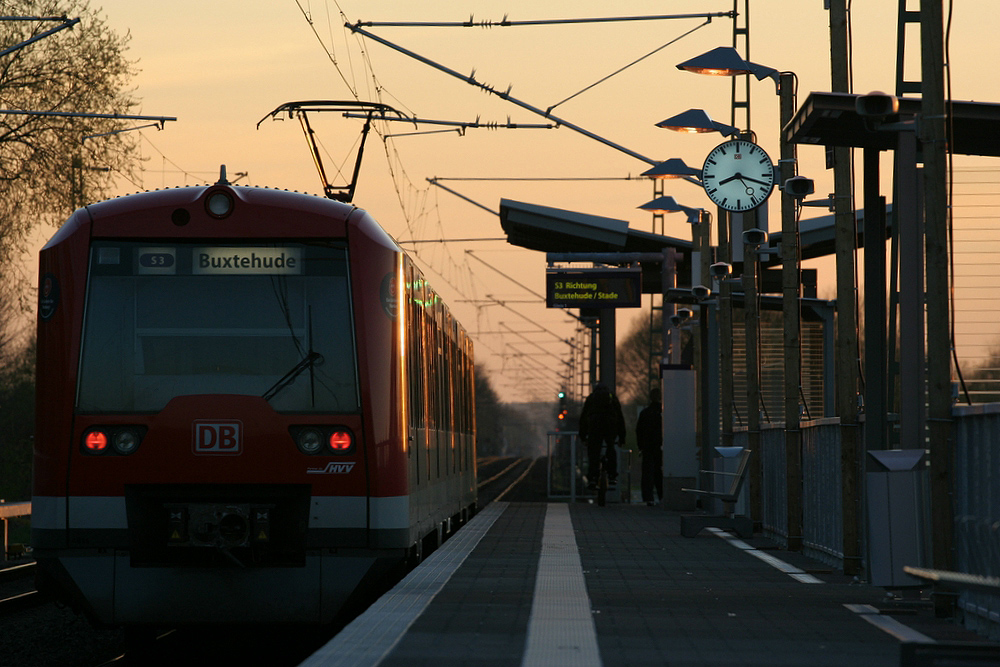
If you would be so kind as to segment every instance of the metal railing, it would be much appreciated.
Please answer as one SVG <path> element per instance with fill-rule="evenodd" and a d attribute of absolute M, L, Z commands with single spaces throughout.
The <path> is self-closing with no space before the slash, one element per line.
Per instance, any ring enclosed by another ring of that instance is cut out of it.
<path fill-rule="evenodd" d="M 953 407 L 955 529 L 954 533 L 955 571 L 987 577 L 1000 577 L 1000 473 L 1000 403 Z M 827 418 L 802 423 L 803 524 L 803 543 L 806 554 L 837 567 L 843 567 L 843 517 L 840 432 L 839 418 Z M 761 490 L 761 525 L 765 534 L 781 544 L 787 544 L 787 501 L 786 468 L 783 424 L 773 424 L 760 431 Z M 958 600 L 967 627 L 991 638 L 1000 637 L 1000 595 L 981 591 L 963 591 Z M 735 432 L 733 445 L 746 447 L 748 438 L 745 429 Z M 862 530 L 862 548 L 867 549 L 867 530 Z"/>
<path fill-rule="evenodd" d="M 802 423 L 803 529 L 804 552 L 814 558 L 841 568 L 843 558 L 839 418 L 826 418 Z M 783 424 L 773 423 L 763 427 L 760 433 L 761 479 L 761 527 L 766 535 L 783 545 L 787 545 L 787 504 L 786 453 Z M 745 430 L 735 433 L 734 445 L 746 446 L 747 435 Z"/>
<path fill-rule="evenodd" d="M 588 468 L 588 459 L 586 447 L 580 442 L 577 431 L 549 431 L 547 435 L 547 455 L 548 459 L 547 482 L 547 494 L 550 499 L 568 499 L 572 502 L 584 495 L 586 472 Z M 631 450 L 617 448 L 619 479 L 619 492 L 614 496 L 620 496 L 624 502 L 631 502 Z"/>
<path fill-rule="evenodd" d="M 840 420 L 836 418 L 826 418 L 802 423 L 803 509 L 803 545 L 806 552 L 819 560 L 842 567 L 843 561 L 843 528 L 841 456 L 840 437 Z"/>
<path fill-rule="evenodd" d="M 955 524 L 954 532 L 955 570 L 964 573 L 985 576 L 1000 576 L 1000 403 L 953 407 L 954 476 L 954 496 Z M 962 591 L 957 604 L 964 610 L 965 625 L 992 638 L 1000 638 L 1000 595 L 977 591 Z"/>

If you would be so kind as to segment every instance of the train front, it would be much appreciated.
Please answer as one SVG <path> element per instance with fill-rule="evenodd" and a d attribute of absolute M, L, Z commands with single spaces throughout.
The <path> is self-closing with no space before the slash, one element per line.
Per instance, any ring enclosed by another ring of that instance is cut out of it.
<path fill-rule="evenodd" d="M 283 192 L 217 185 L 134 195 L 78 210 L 41 252 L 38 339 L 38 401 L 33 508 L 33 545 L 44 576 L 98 623 L 120 625 L 330 621 L 353 590 L 387 562 L 386 540 L 372 533 L 373 516 L 387 511 L 372 499 L 365 418 L 358 337 L 391 343 L 379 352 L 385 376 L 394 374 L 393 323 L 385 316 L 358 336 L 365 315 L 353 309 L 349 232 L 363 240 L 365 270 L 394 274 L 395 256 L 388 242 L 366 238 L 376 226 L 362 211 L 328 200 Z M 398 424 L 378 429 L 383 462 L 402 452 Z M 405 520 L 388 531 L 406 534 Z"/>

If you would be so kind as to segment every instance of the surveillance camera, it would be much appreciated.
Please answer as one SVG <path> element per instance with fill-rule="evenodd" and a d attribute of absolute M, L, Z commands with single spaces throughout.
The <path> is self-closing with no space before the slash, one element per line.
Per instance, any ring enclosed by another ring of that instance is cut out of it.
<path fill-rule="evenodd" d="M 688 308 L 682 308 L 677 311 L 677 315 L 681 317 L 682 321 L 689 319 L 692 315 L 692 310 Z"/>
<path fill-rule="evenodd" d="M 710 275 L 716 278 L 724 278 L 731 274 L 732 268 L 730 264 L 723 262 L 718 262 L 710 265 Z"/>
<path fill-rule="evenodd" d="M 803 176 L 798 175 L 786 180 L 783 185 L 783 189 L 786 194 L 794 198 L 801 199 L 814 193 L 814 184 L 813 180 Z"/>
<path fill-rule="evenodd" d="M 757 228 L 752 228 L 743 232 L 743 242 L 747 245 L 757 246 L 766 243 L 768 238 L 767 234 L 764 230 Z"/>
<path fill-rule="evenodd" d="M 873 91 L 866 95 L 861 95 L 856 98 L 855 107 L 858 115 L 870 119 L 882 119 L 898 113 L 899 109 L 899 100 L 895 96 L 879 91 Z"/>
<path fill-rule="evenodd" d="M 679 327 L 683 319 L 678 315 L 673 315 L 669 318 L 672 326 L 675 328 Z"/>
<path fill-rule="evenodd" d="M 705 286 L 701 285 L 697 285 L 692 288 L 692 295 L 696 300 L 701 301 L 709 298 L 712 294 L 711 289 Z"/>

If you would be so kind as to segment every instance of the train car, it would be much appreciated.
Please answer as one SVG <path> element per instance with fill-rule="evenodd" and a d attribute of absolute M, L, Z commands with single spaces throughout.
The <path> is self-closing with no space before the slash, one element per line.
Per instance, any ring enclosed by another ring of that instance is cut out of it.
<path fill-rule="evenodd" d="M 40 252 L 38 322 L 37 423 L 34 465 L 32 540 L 43 586 L 55 590 L 98 624 L 130 626 L 250 623 L 327 624 L 348 600 L 405 560 L 413 560 L 476 510 L 473 359 L 470 339 L 406 254 L 368 213 L 349 204 L 287 191 L 230 185 L 223 172 L 218 184 L 138 193 L 78 209 Z"/>

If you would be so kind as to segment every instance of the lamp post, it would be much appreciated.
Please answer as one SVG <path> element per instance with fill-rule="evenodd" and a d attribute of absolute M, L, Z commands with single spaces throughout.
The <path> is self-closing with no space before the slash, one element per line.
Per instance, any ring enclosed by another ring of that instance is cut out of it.
<path fill-rule="evenodd" d="M 698 369 L 700 374 L 697 405 L 698 423 L 699 469 L 703 471 L 711 468 L 711 451 L 719 439 L 718 420 L 713 418 L 717 413 L 718 403 L 715 399 L 719 394 L 718 380 L 720 376 L 719 367 L 713 363 L 717 355 L 710 347 L 711 341 L 718 339 L 710 337 L 710 331 L 718 331 L 713 311 L 702 303 L 699 307 L 697 346 Z M 682 212 L 686 214 L 688 222 L 693 225 L 692 237 L 697 258 L 692 257 L 692 295 L 700 302 L 712 295 L 708 287 L 711 283 L 710 267 L 711 259 L 711 213 L 705 209 L 688 207 L 678 204 L 671 196 L 661 196 L 639 207 L 644 210 L 664 214 Z M 662 164 L 670 163 L 678 173 L 661 176 L 659 178 L 674 178 L 689 177 L 688 168 L 682 161 L 675 159 Z M 674 325 L 675 341 L 679 344 L 678 326 Z M 706 480 L 702 479 L 701 484 L 703 489 Z M 675 316 L 670 318 L 672 324 Z"/>
<path fill-rule="evenodd" d="M 733 390 L 734 377 L 732 303 L 732 285 L 728 277 L 721 277 L 719 283 L 718 328 L 719 332 L 719 408 L 722 417 L 719 445 L 731 447 L 733 438 L 734 395 Z M 658 123 L 658 127 L 685 133 L 703 133 L 715 131 L 727 136 L 737 135 L 740 131 L 736 127 L 717 122 L 711 119 L 706 112 L 699 110 L 689 110 Z M 736 241 L 732 239 L 732 215 L 720 207 L 717 211 L 717 261 L 728 266 L 733 263 L 733 248 Z M 664 178 L 693 176 L 681 169 L 682 161 L 668 160 L 653 167 L 647 174 L 652 175 L 654 171 L 660 172 L 655 177 Z M 696 174 L 700 177 L 701 172 L 696 169 Z"/>
<path fill-rule="evenodd" d="M 656 213 L 667 213 L 682 212 L 687 215 L 687 222 L 694 225 L 692 237 L 694 245 L 694 252 L 699 255 L 692 258 L 692 288 L 696 285 L 708 286 L 711 281 L 709 270 L 711 262 L 710 230 L 711 224 L 711 213 L 705 209 L 688 207 L 679 204 L 670 196 L 661 196 L 638 207 L 644 210 Z"/>
<path fill-rule="evenodd" d="M 782 270 L 784 366 L 784 411 L 786 460 L 788 549 L 796 551 L 801 550 L 803 517 L 802 499 L 801 434 L 799 429 L 801 384 L 801 363 L 799 301 L 800 279 L 796 201 L 782 188 L 781 210 L 782 228 Z M 753 75 L 759 80 L 770 78 L 775 81 L 776 91 L 780 99 L 780 124 L 782 129 L 794 115 L 797 78 L 793 72 L 782 72 L 767 66 L 747 61 L 733 47 L 719 47 L 677 65 L 678 69 L 709 75 L 724 76 Z M 796 175 L 796 159 L 794 146 L 788 143 L 780 131 L 779 182 L 783 184 Z M 756 409 L 752 404 L 749 408 L 751 422 L 750 433 L 752 448 L 757 446 L 753 421 Z M 754 463 L 754 477 L 759 480 L 759 463 Z M 756 287 L 756 255 L 753 264 Z M 751 323 L 747 322 L 748 333 Z"/>

